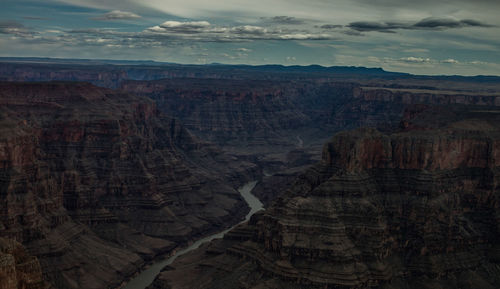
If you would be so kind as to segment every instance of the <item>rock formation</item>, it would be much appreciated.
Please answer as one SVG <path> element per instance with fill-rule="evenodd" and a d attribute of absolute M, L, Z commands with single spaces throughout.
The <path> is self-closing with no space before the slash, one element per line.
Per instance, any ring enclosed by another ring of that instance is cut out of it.
<path fill-rule="evenodd" d="M 36 257 L 29 255 L 21 244 L 15 241 L 3 238 L 0 238 L 0 289 L 45 289 L 49 285 L 44 282 L 40 265 Z"/>
<path fill-rule="evenodd" d="M 401 129 L 391 133 L 382 133 L 373 129 L 362 129 L 339 133 L 324 146 L 322 161 L 305 172 L 264 212 L 253 217 L 250 222 L 231 231 L 224 238 L 182 258 L 162 273 L 150 288 L 416 288 L 498 288 L 500 284 L 499 256 L 500 146 L 500 114 L 498 109 L 475 107 L 420 107 L 408 109 Z M 177 278 L 182 275 L 194 278 Z"/>
<path fill-rule="evenodd" d="M 160 254 L 166 254 L 176 247 L 207 233 L 237 222 L 245 213 L 245 204 L 234 187 L 250 178 L 257 171 L 254 165 L 228 157 L 212 145 L 198 141 L 177 121 L 158 112 L 152 100 L 97 87 L 86 83 L 44 83 L 0 83 L 0 232 L 0 236 L 22 243 L 30 254 L 39 259 L 45 279 L 57 288 L 100 288 L 116 286 L 133 273 L 145 262 Z"/>
<path fill-rule="evenodd" d="M 246 213 L 243 203 L 235 187 L 245 181 L 265 175 L 254 191 L 270 209 L 209 247 L 200 264 L 195 253 L 183 259 L 185 267 L 163 273 L 153 286 L 223 287 L 224 282 L 234 287 L 303 288 L 307 286 L 393 286 L 411 289 L 418 275 L 451 287 L 444 277 L 466 285 L 458 276 L 479 282 L 486 288 L 499 284 L 483 271 L 495 272 L 496 253 L 492 241 L 496 236 L 496 195 L 498 191 L 497 114 L 487 112 L 500 105 L 498 77 L 430 77 L 388 73 L 378 69 L 263 66 L 186 66 L 173 64 L 117 65 L 74 62 L 53 63 L 36 60 L 32 63 L 1 62 L 0 81 L 87 81 L 92 83 L 55 82 L 43 83 L 0 82 L 0 238 L 19 243 L 40 263 L 44 279 L 57 288 L 99 288 L 116 286 L 136 272 L 142 265 L 200 236 L 233 224 Z M 192 284 L 171 283 L 176 274 L 196 274 Z M 340 134 L 321 149 L 326 138 L 341 130 L 361 127 L 373 128 Z M 307 167 L 321 159 L 321 163 L 301 174 Z M 200 267 L 214 275 L 202 274 Z M 229 267 L 236 274 L 225 274 Z"/>
<path fill-rule="evenodd" d="M 297 143 L 296 136 L 285 132 L 299 128 L 312 127 L 313 119 L 306 112 L 302 104 L 308 101 L 304 95 L 307 90 L 317 90 L 314 83 L 304 82 L 292 84 L 278 81 L 236 80 L 231 81 L 212 79 L 166 79 L 155 81 L 127 81 L 122 84 L 121 89 L 131 93 L 147 96 L 155 100 L 159 109 L 181 119 L 188 129 L 199 136 L 213 141 L 223 145 L 250 146 L 254 148 L 259 146 L 276 147 Z"/>

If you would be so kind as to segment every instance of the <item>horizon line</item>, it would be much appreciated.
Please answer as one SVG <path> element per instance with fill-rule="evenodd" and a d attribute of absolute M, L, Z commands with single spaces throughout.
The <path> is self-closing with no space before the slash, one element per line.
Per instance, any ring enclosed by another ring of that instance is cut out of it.
<path fill-rule="evenodd" d="M 36 60 L 76 61 L 87 62 L 97 61 L 104 62 L 132 62 L 128 65 L 144 65 L 139 62 L 142 62 L 156 63 L 162 65 L 196 66 L 214 66 L 218 65 L 223 66 L 243 66 L 252 67 L 275 66 L 287 68 L 300 67 L 306 67 L 335 68 L 355 68 L 371 70 L 380 70 L 383 72 L 390 74 L 399 74 L 409 76 L 451 77 L 462 77 L 466 78 L 483 77 L 491 77 L 500 78 L 500 74 L 496 75 L 490 74 L 478 74 L 474 75 L 454 74 L 415 74 L 407 72 L 387 70 L 382 67 L 373 67 L 350 65 L 335 65 L 329 66 L 313 63 L 305 65 L 297 64 L 290 64 L 290 65 L 274 63 L 258 64 L 249 64 L 241 63 L 237 64 L 231 63 L 225 63 L 215 62 L 202 64 L 171 62 L 146 59 L 142 60 L 138 59 L 129 60 L 125 59 L 86 58 L 76 58 L 54 57 L 26 56 L 0 56 L 0 61 L 11 59 L 13 60 L 17 59 Z M 123 65 L 125 64 L 111 63 L 106 63 L 112 65 Z M 47 62 L 48 65 L 51 62 Z M 135 62 L 138 64 L 133 64 Z"/>

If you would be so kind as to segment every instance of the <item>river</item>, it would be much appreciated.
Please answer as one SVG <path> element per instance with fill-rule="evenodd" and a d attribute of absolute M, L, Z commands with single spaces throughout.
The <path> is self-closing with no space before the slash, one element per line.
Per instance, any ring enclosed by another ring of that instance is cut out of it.
<path fill-rule="evenodd" d="M 229 231 L 238 225 L 249 220 L 252 215 L 263 208 L 263 204 L 251 193 L 258 181 L 253 181 L 244 185 L 240 188 L 238 190 L 251 209 L 243 221 L 230 228 L 212 235 L 203 238 L 196 241 L 189 246 L 176 252 L 175 254 L 168 258 L 153 264 L 141 272 L 127 283 L 122 289 L 141 289 L 145 288 L 151 284 L 164 267 L 173 263 L 176 258 L 200 247 L 200 245 L 215 239 L 221 238 Z"/>

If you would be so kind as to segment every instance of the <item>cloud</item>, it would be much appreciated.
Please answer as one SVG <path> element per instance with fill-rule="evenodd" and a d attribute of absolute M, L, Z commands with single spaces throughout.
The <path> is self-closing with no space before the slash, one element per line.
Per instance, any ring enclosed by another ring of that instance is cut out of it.
<path fill-rule="evenodd" d="M 91 19 L 98 20 L 132 20 L 141 18 L 141 16 L 137 14 L 130 12 L 118 10 L 114 10 L 99 16 Z"/>
<path fill-rule="evenodd" d="M 155 11 L 184 18 L 196 19 L 201 17 L 222 18 L 235 17 L 230 20 L 235 20 L 239 17 L 272 17 L 276 15 L 286 15 L 290 17 L 295 17 L 325 21 L 336 19 L 343 22 L 351 20 L 356 21 L 367 19 L 371 16 L 376 15 L 382 17 L 402 15 L 437 15 L 451 11 L 458 11 L 462 14 L 477 15 L 486 14 L 487 18 L 494 20 L 499 7 L 499 0 L 478 0 L 474 1 L 466 0 L 441 1 L 429 0 L 412 1 L 408 0 L 337 0 L 333 1 L 317 0 L 257 0 L 253 1 L 235 0 L 217 1 L 195 0 L 170 1 L 162 0 L 150 0 L 146 1 L 136 0 L 48 0 L 45 2 L 56 2 L 96 9 L 117 9 L 137 11 Z"/>
<path fill-rule="evenodd" d="M 240 52 L 247 53 L 252 52 L 252 49 L 245 48 L 241 47 L 242 48 L 236 48 L 235 50 Z"/>
<path fill-rule="evenodd" d="M 294 33 L 292 34 L 288 34 L 278 35 L 276 39 L 275 37 L 274 39 L 287 40 L 326 40 L 333 39 L 331 35 L 325 34 L 302 33 Z"/>
<path fill-rule="evenodd" d="M 487 24 L 476 20 L 470 19 L 459 20 L 449 17 L 443 17 L 439 18 L 435 17 L 429 17 L 421 20 L 415 23 L 389 22 L 378 22 L 364 21 L 352 22 L 346 27 L 359 31 L 365 32 L 374 31 L 388 33 L 395 33 L 395 30 L 401 29 L 410 30 L 439 30 L 455 28 L 474 27 L 486 27 L 484 28 L 494 27 L 493 25 Z"/>
<path fill-rule="evenodd" d="M 470 75 L 484 74 L 484 71 L 498 75 L 494 69 L 498 70 L 500 66 L 498 63 L 475 60 L 458 60 L 451 58 L 439 60 L 439 59 L 427 57 L 418 57 L 414 56 L 398 58 L 388 57 L 381 57 L 369 56 L 365 58 L 369 64 L 390 69 L 403 69 L 428 74 L 441 74 L 445 72 L 447 74 L 457 74 L 458 71 L 476 71 L 473 73 L 467 73 Z"/>
<path fill-rule="evenodd" d="M 31 37 L 36 34 L 38 33 L 35 32 L 30 30 L 22 24 L 15 21 L 0 21 L 0 34 L 9 34 L 22 37 Z"/>
<path fill-rule="evenodd" d="M 161 36 L 178 39 L 197 41 L 219 42 L 261 40 L 319 40 L 334 39 L 331 35 L 314 31 L 274 27 L 268 28 L 260 26 L 250 25 L 224 26 L 213 25 L 206 21 L 187 22 L 167 21 L 160 25 L 150 27 L 143 31 L 143 34 L 153 34 L 157 37 Z"/>
<path fill-rule="evenodd" d="M 398 59 L 403 62 L 412 63 L 430 63 L 433 61 L 429 58 L 415 57 L 406 57 Z"/>
<path fill-rule="evenodd" d="M 448 58 L 450 59 L 446 59 L 441 61 L 442 63 L 453 64 L 459 64 L 459 61 L 455 60 L 456 59 Z"/>
<path fill-rule="evenodd" d="M 492 25 L 486 24 L 476 20 L 468 19 L 461 20 L 457 20 L 453 18 L 439 18 L 432 17 L 423 19 L 417 23 L 411 26 L 416 29 L 420 28 L 425 29 L 438 29 L 451 28 L 474 27 L 493 27 Z"/>
<path fill-rule="evenodd" d="M 182 29 L 198 29 L 205 28 L 210 26 L 210 23 L 206 21 L 196 21 L 186 22 L 170 21 L 166 21 L 159 26 L 166 29 L 177 29 L 181 28 Z"/>
<path fill-rule="evenodd" d="M 187 22 L 171 21 L 167 21 L 157 26 L 150 28 L 153 32 L 174 33 L 180 33 L 191 34 L 198 33 L 207 32 L 207 30 L 211 25 L 208 21 L 191 21 Z"/>
<path fill-rule="evenodd" d="M 408 49 L 404 49 L 403 52 L 410 53 L 428 53 L 429 51 L 429 49 L 425 48 L 410 48 Z M 397 49 L 399 50 L 399 46 Z"/>
<path fill-rule="evenodd" d="M 345 31 L 341 31 L 340 33 L 351 36 L 363 36 L 366 35 L 358 31 L 354 30 L 343 30 Z"/>
<path fill-rule="evenodd" d="M 327 24 L 319 26 L 319 28 L 324 29 L 334 29 L 341 28 L 344 26 L 342 25 Z"/>
<path fill-rule="evenodd" d="M 13 21 L 0 21 L 0 33 L 9 34 L 11 34 L 11 32 L 17 29 L 21 29 L 25 27 L 20 23 Z"/>
<path fill-rule="evenodd" d="M 275 16 L 273 17 L 261 17 L 260 19 L 264 21 L 265 22 L 276 24 L 287 25 L 301 25 L 306 23 L 305 19 L 300 19 L 295 17 L 287 16 Z"/>
<path fill-rule="evenodd" d="M 397 65 L 412 65 L 416 66 L 427 65 L 433 65 L 446 64 L 450 65 L 463 64 L 467 65 L 476 63 L 474 61 L 470 62 L 461 62 L 455 59 L 451 58 L 440 60 L 435 59 L 427 57 L 416 57 L 414 56 L 398 58 L 393 58 L 387 57 L 380 59 L 376 57 L 371 56 L 367 59 L 372 62 L 383 63 Z"/>
<path fill-rule="evenodd" d="M 267 33 L 267 29 L 259 26 L 245 25 L 243 26 L 238 26 L 231 28 L 231 32 L 236 34 L 255 35 L 265 35 L 263 34 Z"/>
<path fill-rule="evenodd" d="M 392 30 L 399 29 L 408 29 L 405 27 L 410 27 L 399 23 L 389 22 L 376 22 L 365 21 L 361 21 L 357 22 L 353 22 L 346 26 L 354 30 L 363 32 L 374 31 L 382 32 L 387 33 L 396 33 Z"/>

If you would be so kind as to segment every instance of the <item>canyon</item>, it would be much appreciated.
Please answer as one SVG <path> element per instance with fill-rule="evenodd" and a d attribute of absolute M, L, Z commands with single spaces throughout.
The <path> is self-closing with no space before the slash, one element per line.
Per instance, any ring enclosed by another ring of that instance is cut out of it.
<path fill-rule="evenodd" d="M 401 122 L 407 124 L 389 134 L 364 128 L 338 133 L 323 148 L 322 160 L 299 175 L 285 191 L 264 211 L 256 215 L 248 222 L 227 233 L 225 237 L 183 257 L 162 272 L 150 288 L 417 288 L 498 288 L 500 281 L 498 246 L 499 220 L 498 216 L 500 169 L 500 109 L 481 110 L 459 107 L 436 108 L 414 109 Z M 439 112 L 447 115 L 438 122 Z"/>
<path fill-rule="evenodd" d="M 498 214 L 500 77 L 444 77 L 416 76 L 387 72 L 380 69 L 264 66 L 260 67 L 219 65 L 187 66 L 172 64 L 114 64 L 3 59 L 0 68 L 0 282 L 6 288 L 116 288 L 125 285 L 137 272 L 204 237 L 227 229 L 243 220 L 250 210 L 237 189 L 251 180 L 259 180 L 252 193 L 261 200 L 267 210 L 255 214 L 247 223 L 240 224 L 220 238 L 180 257 L 160 274 L 150 288 L 454 288 L 471 283 L 487 288 L 498 286 Z"/>
<path fill-rule="evenodd" d="M 258 170 L 255 165 L 226 156 L 212 145 L 198 141 L 175 120 L 159 113 L 151 100 L 96 87 L 85 83 L 50 83 L 0 83 L 1 129 L 0 151 L 2 200 L 0 205 L 2 230 L 1 237 L 19 242 L 40 262 L 44 275 L 56 288 L 102 288 L 120 284 L 122 280 L 136 272 L 137 268 L 155 256 L 167 254 L 179 245 L 237 221 L 245 215 L 244 206 L 240 195 L 233 187 L 250 179 Z"/>

